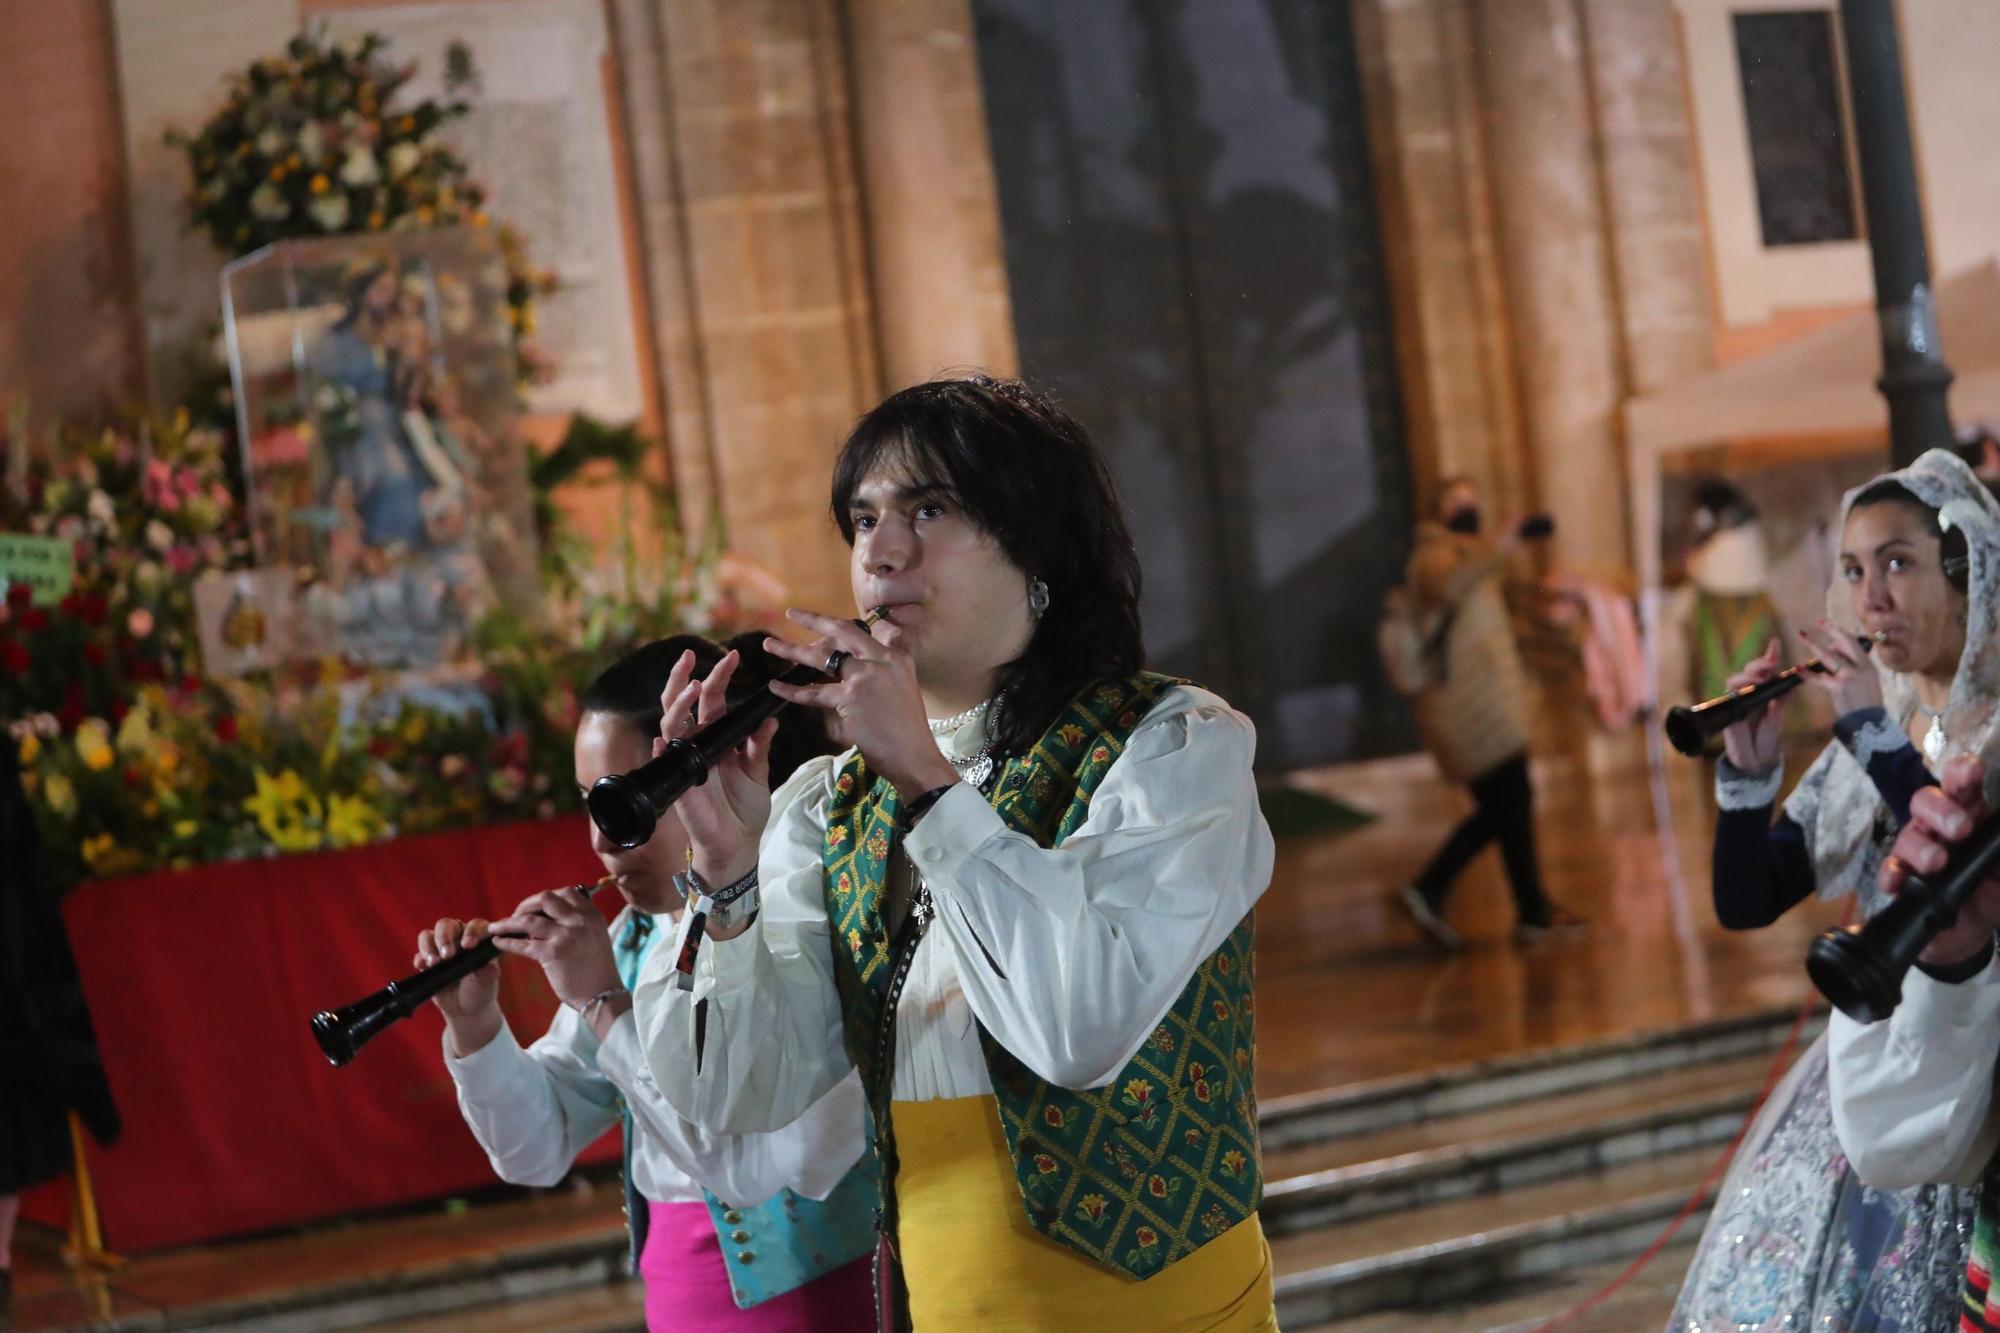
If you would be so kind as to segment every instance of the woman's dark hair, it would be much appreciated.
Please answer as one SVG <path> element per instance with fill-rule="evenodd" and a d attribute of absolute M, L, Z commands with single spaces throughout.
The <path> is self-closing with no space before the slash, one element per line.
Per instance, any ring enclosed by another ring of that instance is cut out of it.
<path fill-rule="evenodd" d="M 1899 481 L 1892 478 L 1882 478 L 1867 485 L 1850 504 L 1848 513 L 1881 504 L 1901 504 L 1924 516 L 1928 532 L 1939 539 L 1941 567 L 1949 585 L 1963 596 L 1969 593 L 1969 561 L 1968 546 L 1964 533 L 1956 528 L 1946 530 L 1939 521 L 1939 511 L 1926 503 Z"/>
<path fill-rule="evenodd" d="M 372 261 L 347 280 L 343 312 L 332 327 L 337 330 L 343 330 L 349 327 L 358 319 L 364 308 L 367 296 L 377 280 L 391 272 L 390 264 L 382 261 Z"/>
<path fill-rule="evenodd" d="M 1139 564 L 1109 469 L 1082 426 L 1045 394 L 1021 381 L 977 375 L 916 385 L 890 396 L 860 420 L 840 449 L 832 478 L 832 516 L 850 547 L 856 539 L 851 506 L 864 480 L 885 469 L 943 489 L 946 498 L 994 540 L 1024 575 L 1046 583 L 1050 601 L 1021 657 L 1006 667 L 992 734 L 1000 753 L 1018 755 L 1030 750 L 1069 699 L 1093 682 L 1136 672 L 1143 660 Z"/>
<path fill-rule="evenodd" d="M 765 687 L 787 664 L 772 658 L 762 649 L 763 631 L 741 633 L 720 647 L 702 636 L 682 634 L 651 642 L 622 658 L 598 676 L 583 693 L 579 707 L 582 714 L 600 713 L 612 716 L 646 736 L 659 735 L 663 716 L 660 698 L 674 664 L 686 650 L 695 653 L 695 678 L 705 678 L 729 650 L 739 651 L 743 658 L 726 697 L 731 705 Z M 791 707 L 780 713 L 780 724 L 770 752 L 770 781 L 774 790 L 809 758 L 835 752 L 818 710 Z"/>

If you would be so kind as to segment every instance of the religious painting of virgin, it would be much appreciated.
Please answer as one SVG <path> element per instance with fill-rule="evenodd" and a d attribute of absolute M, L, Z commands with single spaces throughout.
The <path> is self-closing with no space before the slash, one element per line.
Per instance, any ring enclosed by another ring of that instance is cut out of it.
<path fill-rule="evenodd" d="M 292 640 L 294 655 L 336 656 L 367 667 L 425 671 L 467 662 L 473 628 L 498 605 L 532 616 L 538 589 L 529 492 L 505 309 L 505 272 L 475 232 L 438 232 L 287 243 L 247 257 L 225 271 L 225 306 L 258 563 L 293 571 L 297 601 Z"/>

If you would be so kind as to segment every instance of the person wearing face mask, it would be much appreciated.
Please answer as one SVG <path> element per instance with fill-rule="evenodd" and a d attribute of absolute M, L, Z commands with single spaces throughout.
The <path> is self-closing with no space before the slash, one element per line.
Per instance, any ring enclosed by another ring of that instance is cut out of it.
<path fill-rule="evenodd" d="M 847 619 L 793 611 L 814 642 L 765 646 L 834 679 L 776 693 L 829 715 L 852 749 L 809 764 L 771 791 L 758 738 L 677 804 L 694 845 L 696 873 L 717 905 L 689 993 L 658 963 L 643 977 L 636 997 L 648 1060 L 669 1103 L 711 1132 L 754 1132 L 785 1122 L 858 1067 L 868 1091 L 883 1168 L 878 1328 L 1275 1330 L 1270 1254 L 1256 1214 L 1262 1191 L 1254 1095 L 1253 907 L 1270 880 L 1274 842 L 1257 805 L 1252 724 L 1211 692 L 1141 670 L 1138 562 L 1106 465 L 1080 424 L 1027 384 L 977 376 L 918 385 L 889 397 L 856 425 L 834 463 L 833 517 L 848 542 L 855 606 L 886 613 L 867 633 Z M 665 732 L 676 737 L 719 712 L 728 663 L 703 682 L 670 686 Z"/>
<path fill-rule="evenodd" d="M 1917 795 L 1951 752 L 1982 753 L 1993 729 L 1995 690 L 1982 665 L 1995 649 L 1991 581 L 2000 553 L 2000 508 L 1974 474 L 1948 451 L 1933 449 L 1908 468 L 1876 479 L 1846 496 L 1828 615 L 1799 637 L 1830 671 L 1805 677 L 1832 699 L 1836 734 L 1779 809 L 1784 759 L 1775 706 L 1728 729 L 1718 770 L 1712 885 L 1717 917 L 1730 930 L 1764 926 L 1807 897 L 1857 895 L 1857 915 L 1869 917 L 1887 900 L 1876 888 L 1877 873 Z M 1746 1135 L 1681 1293 L 1674 1330 L 1730 1326 L 1924 1330 L 1953 1326 L 1952 1293 L 1941 1296 L 1929 1270 L 1960 1267 L 1975 1200 L 1969 1191 L 1941 1187 L 1890 1192 L 1864 1187 L 1840 1149 L 1830 1098 L 1827 1041 L 1822 1037 L 1797 1061 Z M 1777 641 L 1727 683 L 1734 690 L 1767 678 L 1780 668 Z"/>
<path fill-rule="evenodd" d="M 434 1000 L 445 1017 L 444 1056 L 464 1117 L 502 1180 L 552 1187 L 567 1174 L 577 1155 L 622 1118 L 632 1263 L 645 1284 L 648 1328 L 844 1333 L 867 1320 L 877 1166 L 865 1146 L 865 1107 L 857 1079 L 839 1081 L 772 1133 L 712 1134 L 685 1121 L 663 1101 L 638 1046 L 630 991 L 645 960 L 660 951 L 683 904 L 674 876 L 684 869 L 688 839 L 671 811 L 646 843 L 620 850 L 592 828 L 593 848 L 627 904 L 608 927 L 585 893 L 569 889 L 533 894 L 500 921 L 443 919 L 418 936 L 415 965 L 426 968 L 491 934 L 500 950 L 539 962 L 563 1007 L 547 1034 L 523 1050 L 498 1007 L 498 962 L 473 973 Z M 645 763 L 659 732 L 661 694 L 671 674 L 708 676 L 725 655 L 706 639 L 686 634 L 649 644 L 606 670 L 583 695 L 574 751 L 578 789 Z M 815 715 L 789 716 L 769 744 L 773 771 L 788 772 L 832 747 Z"/>
<path fill-rule="evenodd" d="M 1503 576 L 1524 540 L 1547 534 L 1548 519 L 1521 519 L 1498 543 L 1483 537 L 1479 491 L 1467 478 L 1452 478 L 1440 488 L 1436 520 L 1419 525 L 1405 580 L 1412 608 L 1436 645 L 1428 681 L 1413 697 L 1420 735 L 1448 781 L 1468 787 L 1475 805 L 1414 881 L 1399 890 L 1395 898 L 1423 933 L 1443 949 L 1458 950 L 1464 941 L 1444 917 L 1447 896 L 1464 868 L 1489 844 L 1498 841 L 1517 912 L 1516 939 L 1533 940 L 1553 930 L 1582 927 L 1582 918 L 1550 900 L 1541 880 L 1535 837 L 1532 785 L 1528 768 L 1529 686 L 1502 589 Z"/>

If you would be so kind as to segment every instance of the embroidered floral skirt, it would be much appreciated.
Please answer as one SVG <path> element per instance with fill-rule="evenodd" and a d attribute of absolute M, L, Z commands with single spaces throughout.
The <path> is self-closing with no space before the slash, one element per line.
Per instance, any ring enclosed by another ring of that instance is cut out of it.
<path fill-rule="evenodd" d="M 1897 1193 L 1862 1186 L 1837 1145 L 1829 1096 L 1826 1039 L 1822 1035 L 1780 1082 L 1753 1124 L 1720 1189 L 1669 1325 L 1669 1333 L 1821 1329 L 1825 1333 L 1938 1333 L 1955 1328 L 1960 1287 L 1978 1192 L 1937 1185 Z"/>

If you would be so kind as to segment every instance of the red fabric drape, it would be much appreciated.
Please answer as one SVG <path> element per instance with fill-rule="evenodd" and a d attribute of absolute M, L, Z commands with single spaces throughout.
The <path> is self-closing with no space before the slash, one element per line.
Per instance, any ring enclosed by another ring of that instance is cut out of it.
<path fill-rule="evenodd" d="M 409 971 L 416 933 L 443 915 L 500 917 L 532 892 L 595 879 L 601 872 L 580 817 L 407 838 L 358 850 L 204 867 L 86 884 L 63 905 L 112 1088 L 124 1117 L 124 1136 L 109 1150 L 93 1149 L 90 1161 L 108 1244 L 118 1251 L 140 1251 L 434 1197 L 493 1183 L 496 1177 L 461 1120 L 441 1056 L 441 1019 L 431 1007 L 379 1036 L 344 1069 L 330 1067 L 307 1029 L 312 1013 L 348 1003 Z M 503 959 L 503 1005 L 523 1045 L 543 1032 L 556 1004 L 540 969 L 524 959 Z M 45 1190 L 30 1198 L 30 1215 L 59 1221 L 61 1192 Z M 592 1147 L 587 1162 L 617 1157 L 616 1133 Z"/>

